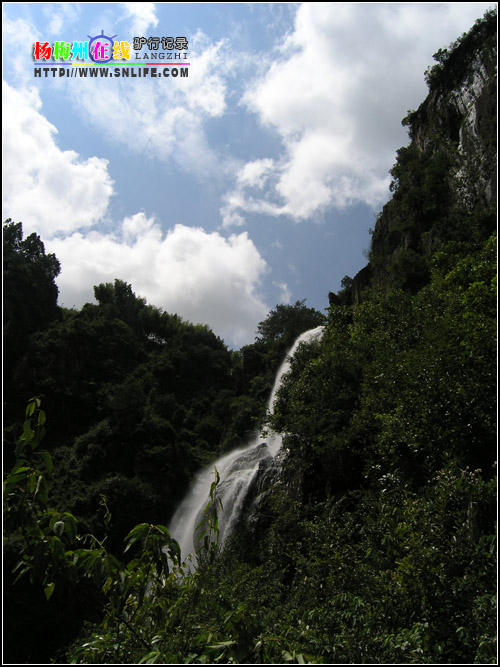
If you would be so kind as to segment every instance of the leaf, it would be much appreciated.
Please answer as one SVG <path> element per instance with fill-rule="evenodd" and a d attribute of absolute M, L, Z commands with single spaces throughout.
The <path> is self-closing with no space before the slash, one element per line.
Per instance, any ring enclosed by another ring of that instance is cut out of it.
<path fill-rule="evenodd" d="M 140 660 L 138 664 L 153 664 L 159 659 L 161 655 L 160 651 L 152 651 L 146 655 Z"/>
<path fill-rule="evenodd" d="M 28 566 L 26 566 L 19 572 L 13 583 L 15 584 L 21 578 L 27 573 L 29 572 L 31 568 Z M 23 564 L 23 561 L 20 562 L 13 571 L 14 572 L 20 564 Z"/>
<path fill-rule="evenodd" d="M 36 408 L 36 404 L 35 399 L 30 399 L 30 400 L 27 405 L 26 410 L 26 417 L 31 417 L 33 414 Z"/>
<path fill-rule="evenodd" d="M 229 640 L 231 641 L 219 642 L 216 644 L 210 645 L 206 647 L 208 648 L 215 649 L 219 649 L 228 647 L 233 645 L 237 643 L 237 642 L 233 640 Z"/>
<path fill-rule="evenodd" d="M 136 568 L 142 564 L 142 561 L 138 558 L 133 558 L 127 565 L 127 570 L 129 570 L 131 572 Z"/>
<path fill-rule="evenodd" d="M 51 546 L 54 557 L 60 559 L 65 559 L 65 552 L 63 544 L 57 535 L 51 538 Z"/>
<path fill-rule="evenodd" d="M 174 563 L 177 562 L 179 565 L 181 561 L 181 548 L 179 544 L 175 540 L 171 539 L 169 543 L 168 553 Z"/>
<path fill-rule="evenodd" d="M 74 552 L 73 562 L 82 566 L 88 574 L 92 574 L 95 565 L 101 558 L 101 552 L 97 550 L 81 549 Z"/>
<path fill-rule="evenodd" d="M 107 572 L 109 573 L 114 571 L 121 570 L 121 565 L 117 558 L 113 556 L 114 555 L 107 553 L 109 554 L 106 554 L 105 562 L 107 567 Z"/>
<path fill-rule="evenodd" d="M 144 523 L 135 526 L 124 539 L 129 541 L 124 551 L 126 552 L 139 540 L 147 536 L 151 528 L 150 524 Z"/>
<path fill-rule="evenodd" d="M 21 472 L 31 469 L 26 465 L 27 461 L 23 459 L 23 460 L 18 461 L 14 467 L 12 469 L 10 475 L 15 475 L 13 474 Z"/>
<path fill-rule="evenodd" d="M 191 664 L 194 660 L 194 659 L 198 657 L 198 654 L 194 653 L 191 653 L 185 658 L 184 663 L 185 664 Z"/>
<path fill-rule="evenodd" d="M 53 582 L 44 587 L 44 592 L 47 600 L 49 600 L 53 593 L 55 588 L 55 583 Z"/>
<path fill-rule="evenodd" d="M 103 585 L 102 589 L 105 594 L 108 593 L 109 590 L 113 582 L 113 580 L 111 576 L 109 576 Z"/>
<path fill-rule="evenodd" d="M 26 468 L 16 474 L 10 475 L 4 482 L 4 488 L 6 492 L 13 486 L 16 486 L 18 482 L 25 479 L 27 475 L 26 471 L 30 468 Z"/>
<path fill-rule="evenodd" d="M 64 522 L 59 520 L 54 523 L 53 528 L 54 533 L 59 537 L 62 535 L 65 529 L 65 525 Z"/>
<path fill-rule="evenodd" d="M 24 439 L 29 441 L 30 440 L 34 437 L 35 433 L 32 429 L 31 426 L 31 419 L 30 421 L 29 419 L 24 422 L 23 427 L 23 435 Z"/>
<path fill-rule="evenodd" d="M 26 442 L 24 436 L 21 436 L 18 440 L 16 446 L 15 453 L 16 459 L 20 458 L 22 452 L 26 445 Z"/>
<path fill-rule="evenodd" d="M 53 469 L 53 465 L 52 458 L 49 452 L 47 451 L 43 451 L 42 453 L 47 471 L 50 475 Z"/>
<path fill-rule="evenodd" d="M 75 517 L 69 512 L 64 513 L 65 520 L 64 524 L 66 533 L 71 543 L 75 541 L 77 534 L 77 521 Z"/>
<path fill-rule="evenodd" d="M 46 481 L 43 475 L 39 475 L 37 485 L 34 493 L 35 497 L 38 495 L 42 502 L 46 505 L 48 498 L 48 486 Z"/>
<path fill-rule="evenodd" d="M 30 493 L 34 493 L 33 492 L 35 488 L 36 480 L 37 479 L 36 472 L 33 472 L 30 476 L 28 482 L 28 489 Z"/>

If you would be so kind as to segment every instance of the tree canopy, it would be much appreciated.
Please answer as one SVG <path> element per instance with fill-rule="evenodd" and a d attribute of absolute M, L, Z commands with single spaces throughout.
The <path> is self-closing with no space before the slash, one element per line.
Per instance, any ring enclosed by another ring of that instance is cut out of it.
<path fill-rule="evenodd" d="M 291 346 L 297 337 L 303 332 L 321 325 L 325 322 L 325 316 L 320 312 L 305 305 L 306 299 L 296 301 L 294 305 L 288 304 L 280 304 L 276 306 L 275 310 L 270 311 L 266 319 L 257 325 L 257 335 L 256 340 L 263 343 L 273 343 L 278 342 L 286 346 Z"/>

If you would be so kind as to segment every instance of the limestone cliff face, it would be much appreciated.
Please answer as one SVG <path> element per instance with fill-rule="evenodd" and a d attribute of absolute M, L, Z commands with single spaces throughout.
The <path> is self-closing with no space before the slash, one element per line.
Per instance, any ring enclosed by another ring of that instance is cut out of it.
<path fill-rule="evenodd" d="M 496 221 L 495 214 L 497 167 L 496 114 L 497 85 L 496 74 L 496 13 L 486 16 L 448 50 L 442 50 L 436 54 L 439 63 L 425 74 L 430 92 L 417 111 L 411 112 L 403 122 L 409 128 L 410 144 L 398 151 L 398 159 L 393 169 L 392 198 L 384 207 L 377 220 L 372 240 L 369 269 L 365 267 L 353 280 L 352 300 L 358 303 L 365 285 L 376 283 L 384 286 L 415 290 L 427 282 L 429 273 L 429 258 L 438 246 L 447 241 L 465 239 L 472 234 L 488 237 Z"/>
<path fill-rule="evenodd" d="M 431 90 L 428 97 L 416 113 L 411 116 L 410 136 L 422 154 L 441 149 L 456 150 L 449 177 L 456 204 L 464 206 L 470 211 L 477 205 L 489 205 L 496 196 L 496 107 L 497 91 L 496 68 L 496 44 L 490 44 L 487 31 L 483 43 L 477 45 L 469 59 L 459 82 L 449 81 L 447 85 L 439 85 Z"/>

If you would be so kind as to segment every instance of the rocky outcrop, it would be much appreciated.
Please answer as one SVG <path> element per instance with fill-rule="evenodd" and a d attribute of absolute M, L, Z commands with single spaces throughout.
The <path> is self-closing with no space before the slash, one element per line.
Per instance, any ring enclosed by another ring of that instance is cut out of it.
<path fill-rule="evenodd" d="M 439 63 L 426 73 L 430 93 L 417 110 L 410 113 L 402 122 L 409 128 L 410 144 L 398 151 L 398 159 L 391 173 L 394 179 L 391 185 L 392 198 L 384 207 L 378 218 L 373 234 L 368 266 L 358 273 L 353 282 L 351 302 L 359 303 L 366 286 L 374 283 L 388 288 L 397 287 L 414 291 L 420 289 L 429 279 L 430 259 L 438 246 L 450 240 L 467 239 L 475 233 L 480 241 L 488 237 L 496 222 L 495 212 L 497 171 L 496 110 L 497 89 L 496 68 L 496 14 L 489 13 L 447 50 L 441 50 L 435 56 Z"/>
<path fill-rule="evenodd" d="M 410 115 L 410 136 L 420 152 L 441 150 L 454 151 L 454 168 L 450 172 L 451 186 L 456 204 L 466 207 L 470 213 L 476 205 L 489 205 L 496 198 L 496 109 L 497 89 L 496 66 L 496 45 L 489 43 L 490 31 L 485 29 L 480 33 L 484 40 L 475 44 L 474 52 L 470 54 L 462 53 L 470 45 L 458 46 L 455 58 L 462 56 L 467 63 L 458 82 L 451 77 L 447 85 L 436 85 L 416 113 Z"/>

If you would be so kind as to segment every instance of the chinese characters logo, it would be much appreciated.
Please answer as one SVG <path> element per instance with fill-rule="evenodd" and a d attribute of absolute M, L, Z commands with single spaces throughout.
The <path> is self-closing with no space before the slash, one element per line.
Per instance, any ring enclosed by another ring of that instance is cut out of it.
<path fill-rule="evenodd" d="M 47 41 L 35 41 L 33 54 L 35 62 L 46 61 L 70 62 L 75 61 L 89 62 L 89 58 L 95 64 L 112 64 L 118 61 L 131 61 L 133 49 L 135 60 L 151 59 L 170 60 L 180 60 L 182 55 L 187 58 L 188 40 L 184 37 L 133 37 L 133 46 L 127 41 L 115 41 L 117 35 L 106 36 L 103 29 L 100 35 L 92 36 L 88 35 L 89 41 L 56 41 L 51 44 Z M 147 48 L 150 53 L 141 53 L 143 48 Z"/>

